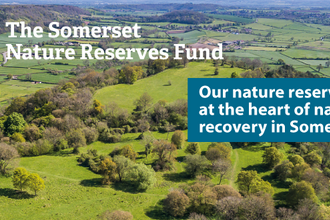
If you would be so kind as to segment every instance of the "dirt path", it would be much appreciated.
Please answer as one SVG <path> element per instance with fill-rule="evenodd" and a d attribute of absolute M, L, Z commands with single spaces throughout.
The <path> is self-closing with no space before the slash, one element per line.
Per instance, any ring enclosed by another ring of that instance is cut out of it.
<path fill-rule="evenodd" d="M 2 65 L 3 65 L 7 63 L 7 52 L 3 52 L 5 53 L 2 53 L 4 61 L 3 63 L 2 61 Z"/>
<path fill-rule="evenodd" d="M 229 183 L 232 187 L 236 188 L 235 185 L 236 173 L 236 169 L 239 158 L 239 156 L 237 152 L 238 151 L 234 151 L 235 155 L 235 161 L 232 167 L 232 170 L 231 175 L 229 179 Z"/>

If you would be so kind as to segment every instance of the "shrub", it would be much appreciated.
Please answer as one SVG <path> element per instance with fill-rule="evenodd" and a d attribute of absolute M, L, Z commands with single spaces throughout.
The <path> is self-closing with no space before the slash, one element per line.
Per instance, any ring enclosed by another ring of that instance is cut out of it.
<path fill-rule="evenodd" d="M 163 203 L 164 210 L 170 214 L 171 215 L 176 217 L 177 216 L 183 216 L 185 213 L 189 205 L 189 198 L 181 191 L 177 190 L 173 190 L 168 194 L 166 199 L 164 201 L 164 205 Z"/>
<path fill-rule="evenodd" d="M 176 130 L 172 136 L 171 141 L 175 146 L 176 144 L 177 149 L 181 149 L 183 146 L 185 139 L 186 141 L 186 137 L 185 135 L 182 131 L 178 130 L 177 131 Z"/>
<path fill-rule="evenodd" d="M 16 142 L 21 142 L 21 143 L 26 141 L 23 136 L 22 134 L 18 133 L 14 133 L 11 137 L 11 139 L 15 141 Z"/>
<path fill-rule="evenodd" d="M 241 194 L 235 190 L 232 186 L 228 185 L 219 185 L 215 186 L 211 189 L 216 193 L 217 197 L 217 200 L 220 200 L 226 197 L 233 197 L 242 198 Z"/>
<path fill-rule="evenodd" d="M 291 161 L 293 165 L 301 164 L 305 162 L 303 158 L 300 156 L 298 155 L 294 155 L 289 157 L 290 163 Z"/>
<path fill-rule="evenodd" d="M 201 150 L 200 149 L 199 143 L 195 142 L 191 143 L 190 142 L 185 150 L 185 153 L 190 154 L 201 154 Z"/>
<path fill-rule="evenodd" d="M 98 132 L 95 128 L 89 127 L 85 127 L 83 130 L 84 135 L 86 139 L 86 143 L 89 144 L 90 144 L 97 140 L 98 138 Z"/>
<path fill-rule="evenodd" d="M 294 183 L 290 186 L 288 194 L 286 198 L 287 202 L 288 205 L 295 206 L 299 203 L 300 200 L 305 199 L 309 199 L 313 201 L 313 202 L 317 202 L 317 198 L 314 190 L 311 184 L 304 181 L 300 181 L 302 182 L 298 182 Z"/>
<path fill-rule="evenodd" d="M 283 155 L 277 148 L 273 147 L 269 147 L 267 148 L 266 148 L 262 157 L 263 157 L 263 163 L 267 165 L 269 168 L 273 168 L 280 162 L 283 157 Z"/>
<path fill-rule="evenodd" d="M 133 220 L 133 215 L 129 212 L 125 211 L 121 211 L 117 210 L 115 211 L 111 211 L 113 212 L 108 211 L 104 212 L 100 217 L 100 219 L 105 220 Z"/>
<path fill-rule="evenodd" d="M 185 170 L 190 176 L 194 177 L 200 174 L 208 167 L 209 163 L 205 156 L 197 155 L 187 155 L 184 160 L 185 164 Z"/>

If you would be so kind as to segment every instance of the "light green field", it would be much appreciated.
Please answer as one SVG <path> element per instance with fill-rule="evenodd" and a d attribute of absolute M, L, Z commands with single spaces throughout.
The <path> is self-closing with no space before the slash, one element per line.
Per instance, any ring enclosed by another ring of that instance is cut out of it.
<path fill-rule="evenodd" d="M 269 47 L 259 47 L 247 46 L 249 47 L 245 47 L 244 50 L 249 50 L 264 51 L 275 51 L 279 48 Z"/>
<path fill-rule="evenodd" d="M 43 37 L 41 38 L 19 38 L 21 37 L 13 38 L 9 38 L 10 33 L 3 33 L 5 34 L 0 34 L 0 48 L 6 48 L 6 44 L 27 44 L 29 40 L 32 40 L 32 43 L 35 44 L 39 42 L 47 41 L 52 39 L 48 37 L 48 33 L 43 33 Z M 58 41 L 60 41 L 64 39 L 65 38 L 60 37 L 53 40 Z M 18 35 L 20 34 L 16 33 L 17 36 L 20 36 Z"/>
<path fill-rule="evenodd" d="M 7 100 L 11 98 L 28 95 L 33 93 L 40 89 L 47 88 L 54 86 L 55 85 L 47 84 L 33 84 L 30 82 L 25 82 L 17 80 L 9 80 L 0 84 L 0 102 Z"/>
<path fill-rule="evenodd" d="M 284 54 L 291 57 L 296 58 L 330 58 L 330 51 L 321 51 L 311 50 L 293 49 L 289 49 L 282 53 Z"/>
<path fill-rule="evenodd" d="M 214 71 L 215 69 L 211 63 L 193 62 L 186 68 L 170 69 L 151 77 L 139 80 L 132 85 L 122 84 L 106 87 L 99 90 L 95 93 L 95 99 L 100 100 L 102 104 L 106 105 L 111 101 L 115 101 L 119 106 L 130 110 L 130 111 L 134 109 L 133 103 L 135 99 L 139 98 L 144 92 L 148 92 L 154 99 L 154 103 L 160 100 L 167 100 L 168 102 L 172 102 L 178 99 L 187 99 L 187 79 L 190 78 L 216 78 L 214 77 L 222 78 L 230 77 L 231 73 L 234 72 L 240 73 L 244 71 L 237 68 L 219 68 L 219 76 L 214 76 Z M 168 81 L 171 80 L 172 85 L 168 87 Z"/>
<path fill-rule="evenodd" d="M 194 30 L 196 31 L 192 31 L 184 33 L 174 34 L 170 34 L 171 37 L 177 37 L 181 39 L 182 37 L 183 39 L 183 41 L 180 40 L 180 43 L 185 44 L 192 44 L 197 42 L 199 38 L 206 35 L 204 31 L 198 31 Z"/>
<path fill-rule="evenodd" d="M 258 18 L 257 24 L 258 23 L 266 25 L 275 27 L 279 28 L 292 24 L 293 22 L 289 20 L 277 19 L 270 19 L 262 18 Z"/>
<path fill-rule="evenodd" d="M 212 14 L 206 14 L 209 16 L 214 18 L 226 20 L 234 22 L 247 23 L 251 23 L 255 21 L 252 19 L 235 16 L 229 15 Z"/>

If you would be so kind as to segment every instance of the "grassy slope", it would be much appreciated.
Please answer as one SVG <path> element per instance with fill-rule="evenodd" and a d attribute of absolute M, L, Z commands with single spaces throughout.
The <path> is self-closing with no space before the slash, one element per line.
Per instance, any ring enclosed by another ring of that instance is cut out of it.
<path fill-rule="evenodd" d="M 136 82 L 132 85 L 128 85 L 122 84 L 114 86 L 106 87 L 96 92 L 95 98 L 99 100 L 104 104 L 108 104 L 110 101 L 114 101 L 122 107 L 132 110 L 134 109 L 133 102 L 146 91 L 154 98 L 154 102 L 164 99 L 170 102 L 180 99 L 187 99 L 187 78 L 219 78 L 230 77 L 231 73 L 236 71 L 241 74 L 242 70 L 237 68 L 224 68 L 220 67 L 218 76 L 213 75 L 215 69 L 211 63 L 198 62 L 188 63 L 189 68 L 170 69 L 158 74 Z M 171 81 L 172 85 L 168 87 L 168 81 Z"/>

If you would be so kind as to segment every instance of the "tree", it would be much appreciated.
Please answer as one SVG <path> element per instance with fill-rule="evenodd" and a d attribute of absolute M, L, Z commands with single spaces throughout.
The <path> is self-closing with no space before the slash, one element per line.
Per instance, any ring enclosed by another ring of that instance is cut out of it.
<path fill-rule="evenodd" d="M 286 62 L 282 59 L 278 59 L 277 64 L 280 65 L 284 65 L 285 63 Z"/>
<path fill-rule="evenodd" d="M 20 190 L 21 192 L 26 188 L 29 186 L 29 175 L 30 175 L 28 171 L 24 168 L 16 168 L 13 173 L 12 181 L 14 188 L 16 188 Z"/>
<path fill-rule="evenodd" d="M 201 152 L 200 148 L 199 143 L 195 142 L 191 142 L 191 144 L 190 142 L 185 150 L 185 153 L 190 154 L 201 154 Z"/>
<path fill-rule="evenodd" d="M 305 162 L 303 158 L 301 156 L 297 155 L 294 155 L 289 157 L 290 163 L 291 161 L 294 166 L 298 164 L 301 164 Z"/>
<path fill-rule="evenodd" d="M 297 208 L 297 214 L 299 215 L 300 219 L 307 220 L 313 220 L 317 219 L 319 220 L 323 219 L 322 216 L 322 211 L 321 209 L 313 200 L 304 198 L 306 199 L 299 200 L 299 202 Z M 327 219 L 329 218 L 324 218 Z"/>
<path fill-rule="evenodd" d="M 234 72 L 231 74 L 231 78 L 240 78 L 242 77 L 238 74 L 236 73 L 238 72 Z"/>
<path fill-rule="evenodd" d="M 104 110 L 104 105 L 102 105 L 100 101 L 96 99 L 93 101 L 93 109 L 95 114 L 98 115 L 103 114 Z"/>
<path fill-rule="evenodd" d="M 134 163 L 129 159 L 121 155 L 116 155 L 113 159 L 113 160 L 116 165 L 116 171 L 117 173 L 119 178 L 119 182 L 121 182 L 126 176 L 128 172 L 133 165 Z"/>
<path fill-rule="evenodd" d="M 329 178 L 326 177 L 323 173 L 315 171 L 316 170 L 311 169 L 307 169 L 304 173 L 301 179 L 305 181 L 310 183 L 314 189 L 316 194 L 318 197 L 318 198 L 323 200 L 327 198 L 327 195 L 329 187 Z"/>
<path fill-rule="evenodd" d="M 15 133 L 11 135 L 11 139 L 16 142 L 20 142 L 21 143 L 26 141 L 22 134 L 20 133 Z"/>
<path fill-rule="evenodd" d="M 220 160 L 216 160 L 212 165 L 212 169 L 214 173 L 219 173 L 219 185 L 221 185 L 221 183 L 224 177 L 228 174 L 231 167 L 231 161 L 226 159 L 218 159 Z"/>
<path fill-rule="evenodd" d="M 190 201 L 190 209 L 194 211 L 195 212 L 200 213 L 205 215 L 209 215 L 213 214 L 217 196 L 216 194 L 208 184 L 198 182 L 190 186 L 186 186 L 184 190 Z"/>
<path fill-rule="evenodd" d="M 40 131 L 38 127 L 36 125 L 32 124 L 28 126 L 26 126 L 24 131 L 25 137 L 28 141 L 32 142 L 39 139 L 42 136 Z"/>
<path fill-rule="evenodd" d="M 274 192 L 273 188 L 272 188 L 270 183 L 267 181 L 262 180 L 258 175 L 256 171 L 252 170 L 248 171 L 241 171 L 238 175 L 237 181 L 236 182 L 238 185 L 239 190 L 243 192 L 248 194 L 252 193 L 263 192 L 268 193 L 272 195 Z"/>
<path fill-rule="evenodd" d="M 108 185 L 112 182 L 116 181 L 117 171 L 117 167 L 116 163 L 111 160 L 111 158 L 104 158 L 106 159 L 102 160 L 99 166 L 100 173 L 104 176 L 103 177 L 102 184 L 108 184 Z"/>
<path fill-rule="evenodd" d="M 142 133 L 142 137 L 143 135 L 143 133 L 149 130 L 150 126 L 149 122 L 144 118 L 145 119 L 139 119 L 138 122 L 138 128 Z"/>
<path fill-rule="evenodd" d="M 231 150 L 231 148 L 222 143 L 213 143 L 215 144 L 211 144 L 208 148 L 208 151 L 206 152 L 206 156 L 208 160 L 213 161 L 221 159 L 225 159 L 230 160 Z"/>
<path fill-rule="evenodd" d="M 214 75 L 219 75 L 219 71 L 218 68 L 215 68 Z"/>
<path fill-rule="evenodd" d="M 217 201 L 216 206 L 216 210 L 219 215 L 224 219 L 228 220 L 232 220 L 236 219 L 237 215 L 239 214 L 240 208 L 240 204 L 242 200 L 242 198 L 234 197 L 226 197 L 219 200 Z"/>
<path fill-rule="evenodd" d="M 148 157 L 148 155 L 152 153 L 153 147 L 153 143 L 155 140 L 155 139 L 152 134 L 151 132 L 148 132 L 144 134 L 142 139 L 141 142 L 142 145 L 145 146 L 145 150 L 146 160 Z"/>
<path fill-rule="evenodd" d="M 19 133 L 23 132 L 24 128 L 26 124 L 26 123 L 23 116 L 19 113 L 13 112 L 13 113 L 9 115 L 4 123 L 4 131 L 7 136 L 10 136 L 15 133 Z"/>
<path fill-rule="evenodd" d="M 240 209 L 243 219 L 257 220 L 262 219 L 275 219 L 275 211 L 274 202 L 270 194 L 260 193 L 256 195 L 251 195 L 243 199 L 240 204 Z"/>
<path fill-rule="evenodd" d="M 19 112 L 20 113 L 24 112 L 24 110 L 26 106 L 26 99 L 21 97 L 18 97 L 14 99 L 13 100 L 9 106 L 5 109 L 5 115 L 9 116 L 11 114 L 15 112 Z"/>
<path fill-rule="evenodd" d="M 172 136 L 171 141 L 177 148 L 177 149 L 181 149 L 183 146 L 185 139 L 186 141 L 186 137 L 184 133 L 185 132 L 180 131 L 182 130 L 177 130 L 177 132 L 176 130 Z"/>
<path fill-rule="evenodd" d="M 167 136 L 166 140 L 168 140 L 169 133 L 173 131 L 174 131 L 175 127 L 174 125 L 168 122 L 166 122 L 164 126 L 164 130 L 167 132 Z"/>
<path fill-rule="evenodd" d="M 152 104 L 153 98 L 146 92 L 142 94 L 139 99 L 138 99 L 134 101 L 134 105 L 136 106 L 136 110 L 139 111 L 145 112 Z"/>
<path fill-rule="evenodd" d="M 120 150 L 120 155 L 122 155 L 127 158 L 128 158 L 133 161 L 135 161 L 135 160 L 138 155 L 139 154 L 135 152 L 131 145 L 127 145 L 123 146 Z"/>
<path fill-rule="evenodd" d="M 195 154 L 196 155 L 187 155 L 184 160 L 185 164 L 186 162 L 185 169 L 186 171 L 190 176 L 195 177 L 203 172 L 209 165 L 209 163 L 207 159 L 203 156 Z"/>
<path fill-rule="evenodd" d="M 18 162 L 19 155 L 16 149 L 16 148 L 13 147 L 5 143 L 0 143 L 0 171 L 1 175 L 5 175 L 8 174 L 9 171 L 15 167 L 16 163 L 17 162 Z"/>
<path fill-rule="evenodd" d="M 169 141 L 162 140 L 158 140 L 153 142 L 154 147 L 152 152 L 156 154 L 158 157 L 155 167 L 154 167 L 156 171 L 159 170 L 166 170 L 171 169 L 172 166 L 175 159 L 175 154 L 176 150 L 177 150 L 175 145 L 168 142 Z"/>
<path fill-rule="evenodd" d="M 283 157 L 283 154 L 275 147 L 268 147 L 270 148 L 266 148 L 262 157 L 263 157 L 263 163 L 265 163 L 269 168 L 273 168 L 280 162 Z"/>
<path fill-rule="evenodd" d="M 28 186 L 30 190 L 34 191 L 35 195 L 37 195 L 36 193 L 39 191 L 44 189 L 45 187 L 44 181 L 38 174 L 34 173 L 33 173 L 29 175 L 28 180 Z"/>
<path fill-rule="evenodd" d="M 84 134 L 81 129 L 76 129 L 74 130 L 73 130 L 68 133 L 67 134 L 68 145 L 73 148 L 73 153 L 77 153 L 79 152 L 78 148 L 86 146 L 86 139 L 84 135 Z"/>
<path fill-rule="evenodd" d="M 13 77 L 13 75 L 11 74 L 7 74 L 7 79 L 10 79 L 10 81 Z"/>
<path fill-rule="evenodd" d="M 271 147 L 276 147 L 278 149 L 283 149 L 285 145 L 285 142 L 271 142 Z"/>
<path fill-rule="evenodd" d="M 137 187 L 137 190 L 141 190 L 143 191 L 148 189 L 148 188 L 153 186 L 156 181 L 156 178 L 155 173 L 153 169 L 148 167 L 144 164 L 136 164 L 132 166 L 131 167 L 127 174 L 127 179 L 129 182 Z"/>
<path fill-rule="evenodd" d="M 322 162 L 322 157 L 319 155 L 314 151 L 313 151 L 309 153 L 305 156 L 304 157 L 305 162 L 311 165 L 312 166 L 316 165 L 320 165 Z"/>
<path fill-rule="evenodd" d="M 311 184 L 306 182 L 307 181 L 301 181 L 292 184 L 289 189 L 288 196 L 287 194 L 286 200 L 288 205 L 295 206 L 299 203 L 299 201 L 306 198 L 312 200 L 313 202 L 317 202 L 317 198 L 314 190 Z"/>
<path fill-rule="evenodd" d="M 304 163 L 300 164 L 296 164 L 292 170 L 292 178 L 296 180 L 296 181 L 300 181 L 302 177 L 306 170 L 310 169 L 310 167 L 307 163 Z"/>
<path fill-rule="evenodd" d="M 319 73 L 322 68 L 323 70 L 323 68 L 322 64 L 319 64 L 317 67 Z"/>
<path fill-rule="evenodd" d="M 212 190 L 216 193 L 217 197 L 217 200 L 220 200 L 227 197 L 231 197 L 242 198 L 241 194 L 235 190 L 232 186 L 228 185 L 217 185 L 212 188 Z"/>
<path fill-rule="evenodd" d="M 164 210 L 173 216 L 183 216 L 185 213 L 189 205 L 189 199 L 187 195 L 186 195 L 181 191 L 177 190 L 173 190 L 168 194 L 166 199 L 165 199 L 163 204 Z"/>
<path fill-rule="evenodd" d="M 286 160 L 281 163 L 282 164 L 277 165 L 274 169 L 275 170 L 275 174 L 279 180 L 285 181 L 288 178 L 290 178 L 292 174 L 292 170 L 294 167 L 293 163 L 287 160 Z"/>

